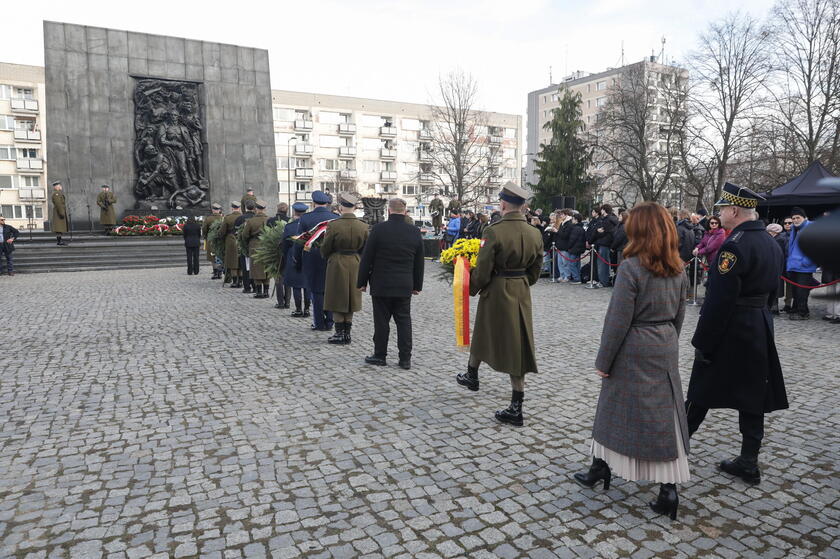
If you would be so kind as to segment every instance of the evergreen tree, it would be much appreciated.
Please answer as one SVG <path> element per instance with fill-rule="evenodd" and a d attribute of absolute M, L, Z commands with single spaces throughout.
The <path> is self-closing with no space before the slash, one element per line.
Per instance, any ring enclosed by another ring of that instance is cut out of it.
<path fill-rule="evenodd" d="M 581 107 L 582 102 L 580 93 L 572 94 L 568 89 L 564 89 L 559 108 L 552 109 L 553 119 L 544 125 L 544 129 L 551 131 L 552 136 L 549 144 L 540 144 L 540 150 L 536 163 L 539 182 L 531 185 L 536 195 L 536 206 L 551 209 L 551 200 L 554 195 L 575 196 L 578 201 L 583 200 L 589 181 L 586 171 L 591 159 L 591 149 L 582 138 L 584 124 L 581 118 L 582 114 Z"/>

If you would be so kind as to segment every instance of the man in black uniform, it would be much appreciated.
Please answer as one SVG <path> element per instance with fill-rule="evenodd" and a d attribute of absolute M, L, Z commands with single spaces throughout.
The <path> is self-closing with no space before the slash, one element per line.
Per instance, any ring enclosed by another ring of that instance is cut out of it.
<path fill-rule="evenodd" d="M 241 231 L 247 221 L 255 215 L 255 210 L 256 206 L 255 201 L 248 199 L 242 208 L 246 211 L 236 219 L 234 225 L 237 232 Z M 246 265 L 245 256 L 240 253 L 238 257 L 239 261 L 240 271 L 243 288 L 243 293 L 252 293 L 252 287 L 253 283 Z M 237 239 L 237 250 L 239 246 Z M 250 188 L 249 193 L 253 192 Z"/>
<path fill-rule="evenodd" d="M 755 212 L 760 196 L 749 189 L 726 183 L 718 204 L 722 226 L 732 231 L 719 250 L 716 262 L 712 263 L 707 294 L 692 342 L 696 352 L 686 401 L 687 419 L 690 436 L 698 429 L 710 408 L 738 409 L 742 444 L 740 456 L 720 462 L 720 469 L 751 484 L 760 483 L 760 473 L 757 462 L 764 431 L 764 414 L 789 407 L 782 372 L 775 345 L 773 319 L 767 307 L 768 296 L 777 289 L 783 256 L 780 247 L 765 231 Z"/>

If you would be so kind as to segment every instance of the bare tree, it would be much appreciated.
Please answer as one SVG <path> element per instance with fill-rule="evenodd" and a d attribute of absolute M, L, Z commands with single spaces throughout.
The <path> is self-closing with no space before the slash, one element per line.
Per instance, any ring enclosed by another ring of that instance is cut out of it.
<path fill-rule="evenodd" d="M 699 48 L 691 57 L 691 74 L 696 83 L 691 90 L 693 94 L 692 104 L 696 112 L 696 120 L 692 125 L 698 132 L 694 138 L 704 145 L 696 145 L 701 159 L 713 161 L 715 169 L 711 177 L 710 189 L 715 199 L 720 196 L 721 189 L 727 178 L 728 165 L 743 149 L 762 101 L 761 95 L 770 70 L 767 46 L 769 33 L 754 19 L 749 15 L 734 13 L 710 25 L 706 32 L 701 35 Z"/>
<path fill-rule="evenodd" d="M 774 79 L 769 89 L 775 102 L 772 117 L 775 123 L 786 130 L 795 141 L 785 158 L 793 160 L 795 175 L 823 155 L 832 162 L 838 158 L 836 139 L 840 116 L 840 6 L 836 0 L 781 0 L 772 11 Z"/>
<path fill-rule="evenodd" d="M 596 173 L 603 176 L 603 190 L 610 192 L 621 203 L 628 206 L 639 200 L 675 202 L 681 183 L 678 141 L 682 136 L 685 119 L 686 85 L 687 75 L 683 69 L 646 62 L 641 62 L 627 67 L 618 78 L 608 93 L 606 104 L 598 115 L 591 140 L 594 145 L 593 160 L 596 166 Z"/>
<path fill-rule="evenodd" d="M 486 192 L 491 168 L 488 164 L 489 151 L 486 121 L 480 112 L 475 109 L 478 90 L 477 84 L 473 77 L 458 70 L 441 77 L 438 86 L 439 99 L 429 107 L 432 116 L 431 129 L 431 165 L 421 166 L 421 172 L 431 172 L 442 189 L 445 195 L 459 199 L 464 205 L 470 205 Z"/>

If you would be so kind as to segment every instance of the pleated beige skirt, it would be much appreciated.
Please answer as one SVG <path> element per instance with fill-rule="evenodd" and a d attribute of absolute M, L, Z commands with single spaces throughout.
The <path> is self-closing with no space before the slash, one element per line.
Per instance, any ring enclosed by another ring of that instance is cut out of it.
<path fill-rule="evenodd" d="M 627 456 L 609 449 L 600 444 L 593 439 L 591 445 L 591 453 L 593 457 L 602 459 L 608 464 L 613 474 L 617 475 L 628 481 L 652 481 L 658 483 L 669 483 L 680 484 L 690 480 L 689 466 L 682 438 L 677 413 L 675 409 L 674 416 L 678 455 L 676 459 L 669 461 L 652 461 L 642 460 Z"/>

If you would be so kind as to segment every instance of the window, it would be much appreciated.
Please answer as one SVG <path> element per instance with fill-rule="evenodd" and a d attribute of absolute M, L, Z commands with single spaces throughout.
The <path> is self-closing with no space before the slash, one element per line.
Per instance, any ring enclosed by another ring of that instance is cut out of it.
<path fill-rule="evenodd" d="M 605 97 L 600 97 L 596 99 L 596 105 L 597 107 L 601 107 L 605 105 L 607 101 L 607 98 Z"/>
<path fill-rule="evenodd" d="M 401 152 L 410 153 L 414 153 L 418 149 L 420 145 L 418 142 L 410 141 L 404 141 L 399 144 L 399 148 Z"/>
<path fill-rule="evenodd" d="M 14 97 L 19 98 L 31 100 L 34 99 L 33 90 L 32 88 L 14 87 Z"/>
<path fill-rule="evenodd" d="M 36 129 L 35 124 L 35 119 L 15 119 L 15 130 L 33 131 Z"/>
<path fill-rule="evenodd" d="M 339 160 L 339 169 L 342 170 L 355 170 L 355 160 L 350 159 L 352 160 Z"/>
<path fill-rule="evenodd" d="M 295 168 L 308 168 L 310 167 L 309 163 L 309 159 L 305 158 L 295 158 Z"/>
<path fill-rule="evenodd" d="M 24 214 L 26 218 L 43 219 L 43 210 L 42 206 L 38 205 L 23 205 Z"/>
<path fill-rule="evenodd" d="M 11 87 L 8 85 L 4 85 L 0 84 L 0 99 L 9 99 L 11 96 Z"/>
<path fill-rule="evenodd" d="M 10 175 L 0 175 L 0 189 L 9 189 L 14 188 L 14 176 Z"/>
<path fill-rule="evenodd" d="M 295 113 L 293 109 L 277 107 L 273 107 L 273 120 L 281 122 L 290 122 L 294 121 L 295 117 Z"/>
<path fill-rule="evenodd" d="M 291 133 L 283 132 L 275 132 L 274 134 L 275 144 L 278 145 L 287 146 L 291 138 L 295 137 L 295 134 Z"/>
<path fill-rule="evenodd" d="M 384 117 L 377 115 L 365 115 L 367 114 L 361 116 L 361 122 L 362 126 L 369 127 L 373 127 L 378 128 L 385 125 L 386 120 Z"/>
<path fill-rule="evenodd" d="M 310 111 L 305 109 L 295 109 L 295 120 L 301 119 L 304 120 L 311 120 L 312 115 Z"/>
<path fill-rule="evenodd" d="M 0 130 L 15 130 L 15 117 L 8 115 L 0 115 Z"/>
<path fill-rule="evenodd" d="M 36 187 L 40 186 L 40 176 L 22 176 L 18 178 L 23 180 L 21 186 L 26 187 Z"/>
<path fill-rule="evenodd" d="M 33 148 L 18 148 L 18 157 L 21 159 L 34 159 L 38 158 L 38 150 Z"/>
<path fill-rule="evenodd" d="M 363 171 L 367 173 L 376 173 L 380 172 L 381 168 L 381 162 L 377 160 L 363 160 Z"/>
<path fill-rule="evenodd" d="M 335 135 L 323 135 L 323 134 L 319 136 L 319 146 L 323 148 L 337 148 L 345 144 L 339 136 Z"/>
<path fill-rule="evenodd" d="M 326 124 L 339 124 L 342 122 L 340 114 L 336 112 L 326 111 L 319 111 L 319 122 Z"/>
<path fill-rule="evenodd" d="M 403 188 L 403 194 L 408 195 L 413 195 L 417 194 L 417 189 L 416 185 L 404 185 Z"/>
<path fill-rule="evenodd" d="M 507 179 L 513 179 L 517 178 L 517 168 L 513 167 L 507 167 L 503 168 L 503 177 Z"/>
<path fill-rule="evenodd" d="M 607 87 L 607 81 L 606 80 L 597 82 L 596 87 L 597 91 L 602 91 L 606 89 Z"/>
<path fill-rule="evenodd" d="M 352 123 L 352 114 L 350 113 L 340 113 L 340 123 Z"/>
<path fill-rule="evenodd" d="M 517 130 L 514 128 L 505 128 L 504 131 L 504 137 L 508 139 L 515 139 L 517 134 Z"/>
<path fill-rule="evenodd" d="M 300 192 L 305 191 L 308 189 L 308 183 L 306 182 L 296 182 L 296 191 Z"/>
<path fill-rule="evenodd" d="M 12 218 L 14 214 L 14 206 L 10 205 L 3 205 L 1 206 L 0 207 L 0 212 L 3 216 L 8 218 Z"/>
<path fill-rule="evenodd" d="M 319 166 L 320 170 L 335 171 L 339 169 L 339 161 L 335 159 L 319 159 Z"/>
<path fill-rule="evenodd" d="M 285 170 L 289 168 L 289 158 L 287 157 L 277 157 L 277 169 L 280 169 Z"/>
<path fill-rule="evenodd" d="M 516 157 L 516 149 L 514 148 L 504 148 L 503 151 L 503 157 L 506 159 L 515 159 Z"/>
<path fill-rule="evenodd" d="M 385 161 L 387 162 L 383 162 L 383 171 L 394 171 L 396 170 L 395 163 L 391 161 Z"/>
<path fill-rule="evenodd" d="M 0 160 L 16 160 L 16 152 L 14 146 L 0 146 Z"/>
<path fill-rule="evenodd" d="M 320 182 L 319 185 L 320 190 L 325 191 L 334 191 L 335 189 L 335 182 Z"/>
<path fill-rule="evenodd" d="M 401 172 L 405 174 L 412 175 L 416 175 L 419 171 L 419 167 L 417 163 L 403 162 L 401 165 Z"/>

